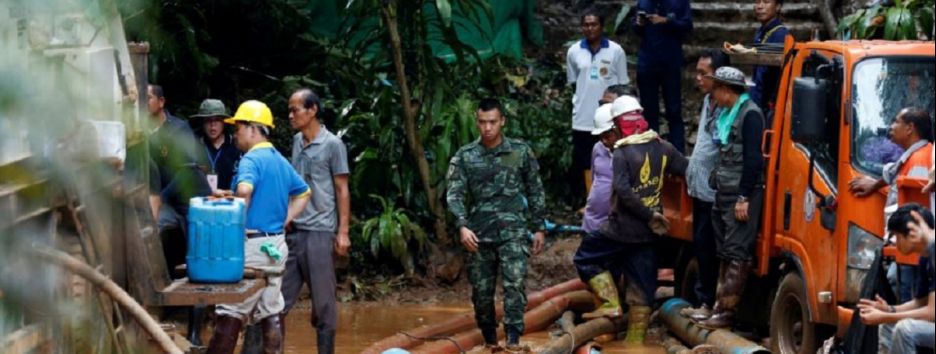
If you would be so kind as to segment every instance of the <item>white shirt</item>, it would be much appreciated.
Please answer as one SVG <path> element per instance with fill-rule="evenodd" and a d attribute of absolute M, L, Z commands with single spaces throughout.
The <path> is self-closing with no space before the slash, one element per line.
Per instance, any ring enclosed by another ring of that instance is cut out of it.
<path fill-rule="evenodd" d="M 573 129 L 577 131 L 591 132 L 594 128 L 594 116 L 604 92 L 609 86 L 621 84 L 626 85 L 630 83 L 628 75 L 626 53 L 620 45 L 607 39 L 603 39 L 598 52 L 593 54 L 587 40 L 583 40 L 570 47 L 567 54 L 567 72 L 568 82 L 575 85 L 575 94 L 573 98 Z"/>

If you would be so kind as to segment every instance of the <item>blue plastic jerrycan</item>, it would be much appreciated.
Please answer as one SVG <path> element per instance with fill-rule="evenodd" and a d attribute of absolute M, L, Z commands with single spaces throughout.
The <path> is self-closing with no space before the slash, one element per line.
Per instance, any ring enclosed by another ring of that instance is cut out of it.
<path fill-rule="evenodd" d="M 189 281 L 197 283 L 235 283 L 241 281 L 244 275 L 246 207 L 243 199 L 213 199 L 199 197 L 190 199 L 190 207 L 188 215 L 188 246 L 186 259 Z"/>

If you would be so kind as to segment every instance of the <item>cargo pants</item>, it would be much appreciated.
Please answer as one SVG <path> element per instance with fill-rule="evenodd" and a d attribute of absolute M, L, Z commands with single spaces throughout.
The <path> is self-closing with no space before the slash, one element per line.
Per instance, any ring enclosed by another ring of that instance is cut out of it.
<path fill-rule="evenodd" d="M 500 242 L 481 243 L 477 252 L 471 254 L 469 258 L 468 271 L 469 280 L 472 286 L 472 299 L 478 328 L 491 330 L 497 328 L 497 322 L 495 308 L 495 295 L 499 270 L 503 278 L 505 316 L 504 323 L 506 332 L 524 333 L 524 314 L 527 303 L 524 284 L 527 273 L 528 261 L 530 254 L 530 240 L 524 236 L 519 235 Z"/>
<path fill-rule="evenodd" d="M 236 304 L 227 304 L 217 305 L 216 315 L 239 318 L 250 324 L 254 324 L 268 317 L 280 314 L 284 308 L 284 299 L 281 291 L 282 275 L 268 277 L 267 286 L 244 301 Z M 273 237 L 261 237 L 246 240 L 245 249 L 245 267 L 249 267 L 264 271 L 283 274 L 289 251 L 283 234 Z M 272 243 L 281 254 L 280 260 L 276 260 L 260 250 L 262 245 L 267 242 Z"/>

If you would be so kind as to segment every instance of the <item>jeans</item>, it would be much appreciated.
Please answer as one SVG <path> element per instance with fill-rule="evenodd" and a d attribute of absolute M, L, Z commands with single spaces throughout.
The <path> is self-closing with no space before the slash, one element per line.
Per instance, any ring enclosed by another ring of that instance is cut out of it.
<path fill-rule="evenodd" d="M 917 320 L 906 319 L 899 322 L 895 325 L 883 325 L 879 327 L 879 353 L 886 354 L 913 354 L 917 353 L 918 348 L 926 348 L 931 350 L 936 348 L 936 323 Z"/>

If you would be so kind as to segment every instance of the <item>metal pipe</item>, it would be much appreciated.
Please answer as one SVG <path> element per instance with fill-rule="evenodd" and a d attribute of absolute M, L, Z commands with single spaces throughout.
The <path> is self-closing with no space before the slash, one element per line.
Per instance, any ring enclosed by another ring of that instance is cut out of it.
<path fill-rule="evenodd" d="M 420 345 L 425 342 L 419 338 L 430 338 L 442 336 L 449 336 L 470 330 L 476 326 L 473 313 L 459 315 L 444 322 L 425 325 L 406 332 L 397 334 L 379 341 L 364 350 L 360 354 L 379 354 L 386 350 L 393 348 L 409 349 Z M 528 303 L 527 307 L 528 311 L 537 307 L 547 301 L 561 295 L 575 291 L 583 290 L 587 287 L 579 279 L 574 279 L 529 295 L 527 299 Z M 502 318 L 503 314 L 502 306 L 498 306 L 496 311 L 498 320 Z"/>
<path fill-rule="evenodd" d="M 681 316 L 680 311 L 692 305 L 681 299 L 672 299 L 664 304 L 660 310 L 661 318 L 673 334 L 683 341 L 693 347 L 704 344 L 709 344 L 719 349 L 722 353 L 739 354 L 770 354 L 770 351 L 727 330 L 719 330 L 713 331 L 704 329 L 695 325 L 687 318 Z"/>

